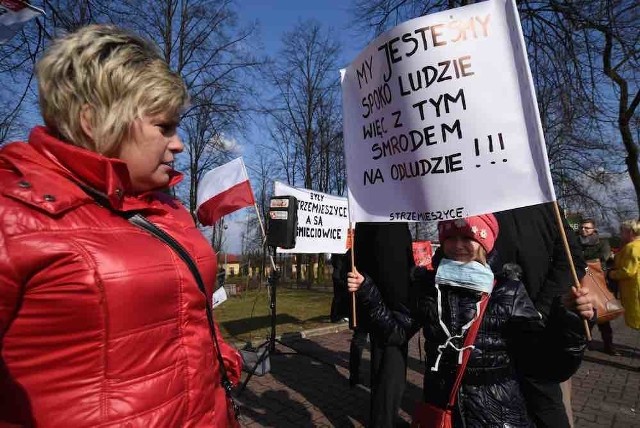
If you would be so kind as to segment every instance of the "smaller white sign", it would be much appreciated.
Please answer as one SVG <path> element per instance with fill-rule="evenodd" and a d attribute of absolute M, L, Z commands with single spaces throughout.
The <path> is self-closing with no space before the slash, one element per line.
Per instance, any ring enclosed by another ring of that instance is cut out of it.
<path fill-rule="evenodd" d="M 337 253 L 342 254 L 346 252 L 347 235 L 349 224 L 347 198 L 335 196 L 306 189 L 298 189 L 276 181 L 274 191 L 274 196 L 294 196 L 298 203 L 297 215 L 298 219 L 296 231 L 296 240 L 295 247 L 291 249 L 276 248 L 278 253 Z"/>

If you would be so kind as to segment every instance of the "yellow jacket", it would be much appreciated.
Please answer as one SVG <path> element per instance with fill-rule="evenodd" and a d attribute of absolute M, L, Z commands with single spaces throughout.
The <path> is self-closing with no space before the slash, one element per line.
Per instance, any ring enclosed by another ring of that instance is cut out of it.
<path fill-rule="evenodd" d="M 610 272 L 610 277 L 618 282 L 620 293 L 620 298 L 625 310 L 625 321 L 628 326 L 635 329 L 640 329 L 640 240 L 637 239 L 625 245 L 615 257 L 615 266 L 614 270 Z"/>

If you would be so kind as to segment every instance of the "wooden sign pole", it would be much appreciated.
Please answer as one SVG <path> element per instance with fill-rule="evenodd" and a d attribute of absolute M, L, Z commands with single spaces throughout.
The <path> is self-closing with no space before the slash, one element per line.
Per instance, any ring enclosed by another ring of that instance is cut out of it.
<path fill-rule="evenodd" d="M 570 269 L 571 270 L 572 278 L 576 288 L 582 288 L 576 272 L 567 237 L 557 201 L 553 201 L 554 211 L 559 231 L 562 238 L 563 244 Z M 588 341 L 591 341 L 591 336 L 588 321 L 584 320 L 585 333 Z"/>
<path fill-rule="evenodd" d="M 352 272 L 355 272 L 355 234 L 352 228 L 352 224 L 350 221 L 349 226 L 349 234 L 352 238 L 351 243 L 351 260 Z M 352 326 L 353 328 L 357 327 L 356 300 L 356 293 L 352 291 L 351 295 L 352 307 Z"/>

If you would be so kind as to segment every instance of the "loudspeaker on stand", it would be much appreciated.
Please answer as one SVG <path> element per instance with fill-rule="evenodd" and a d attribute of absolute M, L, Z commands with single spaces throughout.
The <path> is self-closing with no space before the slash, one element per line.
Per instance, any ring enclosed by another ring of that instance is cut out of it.
<path fill-rule="evenodd" d="M 267 238 L 267 245 L 273 247 L 278 247 L 286 249 L 294 248 L 296 240 L 297 216 L 297 199 L 292 196 L 275 196 L 270 199 Z"/>

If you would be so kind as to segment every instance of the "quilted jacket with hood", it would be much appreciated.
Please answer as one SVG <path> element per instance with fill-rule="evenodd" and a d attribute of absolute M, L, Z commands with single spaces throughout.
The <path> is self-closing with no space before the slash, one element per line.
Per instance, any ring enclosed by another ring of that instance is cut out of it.
<path fill-rule="evenodd" d="M 454 417 L 454 426 L 477 427 L 532 427 L 517 380 L 516 367 L 518 373 L 560 382 L 571 376 L 579 366 L 586 344 L 582 321 L 575 313 L 567 311 L 558 300 L 553 303 L 545 325 L 519 279 L 520 271 L 518 265 L 506 265 L 499 273 L 477 336 L 458 395 Z M 421 327 L 425 338 L 426 365 L 423 390 L 425 401 L 445 408 L 457 369 L 458 353 L 449 347 L 445 349 L 437 371 L 432 371 L 438 352 L 438 345 L 445 342 L 446 337 L 438 316 L 438 299 L 435 284 L 435 271 L 415 270 L 411 289 L 412 305 L 404 310 L 391 311 L 385 307 L 375 286 L 367 276 L 357 294 L 371 317 L 375 332 L 390 342 L 404 342 Z M 450 331 L 458 331 L 474 317 L 480 294 L 474 291 L 442 286 L 442 320 Z M 436 268 L 439 260 L 435 259 Z"/>
<path fill-rule="evenodd" d="M 0 150 L 0 422 L 43 427 L 151 427 L 229 426 L 225 393 L 220 384 L 220 371 L 205 312 L 205 296 L 200 292 L 188 268 L 169 247 L 116 213 L 140 212 L 184 246 L 196 262 L 210 294 L 215 283 L 216 261 L 213 250 L 195 226 L 188 212 L 176 200 L 161 192 L 132 195 L 126 164 L 59 141 L 40 127 L 33 129 L 28 143 L 11 143 Z M 233 379 L 240 373 L 237 353 L 222 341 L 222 354 Z M 93 188 L 107 196 L 109 209 L 97 204 L 77 183 Z M 181 178 L 177 172 L 171 179 L 172 186 Z"/>

